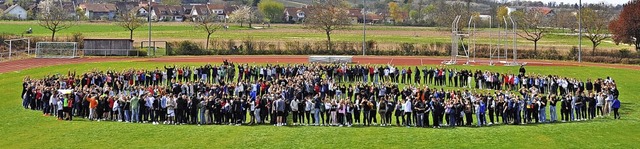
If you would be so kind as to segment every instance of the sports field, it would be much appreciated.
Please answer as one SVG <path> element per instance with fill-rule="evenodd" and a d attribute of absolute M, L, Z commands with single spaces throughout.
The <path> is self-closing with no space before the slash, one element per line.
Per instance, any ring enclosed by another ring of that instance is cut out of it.
<path fill-rule="evenodd" d="M 616 80 L 620 93 L 622 120 L 614 120 L 609 117 L 580 122 L 513 126 L 502 125 L 478 128 L 472 127 L 462 127 L 437 129 L 425 128 L 387 127 L 310 127 L 236 126 L 197 126 L 193 125 L 177 126 L 107 122 L 92 122 L 77 118 L 72 121 L 58 121 L 51 117 L 43 117 L 41 112 L 25 110 L 21 107 L 20 95 L 22 79 L 28 75 L 34 78 L 57 73 L 66 74 L 67 70 L 76 70 L 80 73 L 95 69 L 100 69 L 151 68 L 174 64 L 183 65 L 200 65 L 208 63 L 220 63 L 219 59 L 228 57 L 198 57 L 180 58 L 162 57 L 164 58 L 103 60 L 99 59 L 53 60 L 41 59 L 20 61 L 9 63 L 25 68 L 31 64 L 43 67 L 25 69 L 8 69 L 7 63 L 0 63 L 0 116 L 2 120 L 0 124 L 0 147 L 5 148 L 483 148 L 637 148 L 640 140 L 640 115 L 637 110 L 640 106 L 640 82 L 637 78 L 640 68 L 635 66 L 592 64 L 580 64 L 552 61 L 550 65 L 527 66 L 527 72 L 546 75 L 550 74 L 583 79 L 610 76 Z M 518 67 L 491 66 L 480 65 L 476 66 L 449 66 L 449 67 L 486 70 L 505 72 L 517 72 Z M 234 59 L 238 61 L 256 60 L 258 64 L 265 63 L 264 57 L 246 57 Z M 281 63 L 294 62 L 293 58 L 284 57 L 279 59 L 272 58 L 269 63 Z M 404 67 L 408 62 L 404 65 L 399 61 L 394 61 Z M 431 67 L 436 65 L 431 63 L 424 63 Z"/>
<path fill-rule="evenodd" d="M 295 42 L 314 42 L 326 40 L 326 35 L 322 32 L 305 29 L 303 25 L 297 24 L 272 24 L 270 28 L 257 23 L 253 26 L 263 29 L 250 29 L 246 23 L 243 28 L 238 24 L 232 24 L 228 30 L 221 30 L 212 34 L 212 40 L 226 41 L 232 39 L 238 42 L 249 39 L 256 41 L 274 43 Z M 374 26 L 367 26 L 367 40 L 371 40 L 376 41 L 380 48 L 395 48 L 401 43 L 433 44 L 438 43 L 451 43 L 451 29 L 431 27 Z M 152 25 L 152 40 L 177 41 L 188 40 L 204 43 L 206 39 L 206 33 L 200 30 L 195 29 L 193 25 L 188 22 L 154 22 Z M 86 38 L 129 38 L 129 31 L 112 23 L 102 23 L 80 22 L 68 29 L 56 33 L 56 37 L 63 39 L 71 36 L 75 33 L 81 33 Z M 568 50 L 573 46 L 578 46 L 578 37 L 567 35 L 568 31 L 558 31 L 554 30 L 546 34 L 538 43 L 539 50 L 544 50 L 554 47 L 560 50 Z M 33 28 L 33 34 L 24 36 L 50 37 L 52 32 L 40 26 L 34 21 L 0 21 L 0 33 L 20 34 L 29 28 Z M 332 33 L 332 41 L 341 42 L 360 42 L 363 40 L 362 35 L 362 26 L 354 25 L 342 30 L 338 30 Z M 477 44 L 495 44 L 497 40 L 496 36 L 498 28 L 478 28 L 476 36 Z M 604 40 L 597 48 L 605 50 L 633 49 L 632 46 L 622 44 L 618 45 L 614 44 L 611 40 Z M 133 45 L 139 45 L 140 41 L 148 40 L 148 28 L 146 24 L 134 31 L 133 39 L 137 42 Z M 517 44 L 520 49 L 533 49 L 533 43 L 517 36 Z M 583 48 L 591 50 L 592 43 L 586 37 L 583 41 Z"/>

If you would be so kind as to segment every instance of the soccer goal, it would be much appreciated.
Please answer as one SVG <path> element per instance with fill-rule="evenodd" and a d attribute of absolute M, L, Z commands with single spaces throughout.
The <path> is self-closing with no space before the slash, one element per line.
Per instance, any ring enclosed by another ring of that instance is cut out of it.
<path fill-rule="evenodd" d="M 11 59 L 13 55 L 14 56 L 17 56 L 28 55 L 32 53 L 32 51 L 30 51 L 30 39 L 28 38 L 19 38 L 15 39 L 10 39 L 4 40 L 4 44 L 6 45 L 6 48 L 0 47 L 0 59 Z"/>
<path fill-rule="evenodd" d="M 78 57 L 77 48 L 77 43 L 75 42 L 37 42 L 36 45 L 36 52 L 35 54 L 36 58 L 73 58 Z"/>

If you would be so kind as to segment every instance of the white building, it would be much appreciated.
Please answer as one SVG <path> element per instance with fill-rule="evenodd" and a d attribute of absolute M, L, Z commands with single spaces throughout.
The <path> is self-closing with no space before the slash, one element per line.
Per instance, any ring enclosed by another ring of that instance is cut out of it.
<path fill-rule="evenodd" d="M 27 19 L 27 10 L 26 10 L 20 6 L 16 4 L 6 9 L 3 13 L 4 15 L 9 16 L 10 16 L 23 20 Z"/>

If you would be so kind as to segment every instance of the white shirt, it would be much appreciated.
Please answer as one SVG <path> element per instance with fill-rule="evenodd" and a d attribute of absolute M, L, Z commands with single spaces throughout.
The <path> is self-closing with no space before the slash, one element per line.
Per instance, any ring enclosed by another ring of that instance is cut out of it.
<path fill-rule="evenodd" d="M 406 102 L 405 103 L 405 109 L 404 107 L 405 110 L 403 111 L 408 112 L 412 112 L 412 103 L 408 101 Z"/>

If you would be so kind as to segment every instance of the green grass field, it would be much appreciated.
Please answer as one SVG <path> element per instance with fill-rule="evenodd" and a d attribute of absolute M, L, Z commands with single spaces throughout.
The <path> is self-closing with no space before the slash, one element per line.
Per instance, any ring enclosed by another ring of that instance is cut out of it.
<path fill-rule="evenodd" d="M 76 118 L 72 121 L 58 121 L 51 117 L 43 117 L 41 112 L 24 110 L 21 105 L 20 93 L 21 81 L 24 76 L 41 77 L 45 75 L 58 73 L 65 74 L 68 69 L 76 69 L 79 73 L 96 68 L 111 68 L 119 70 L 133 66 L 151 68 L 169 63 L 131 62 L 106 62 L 53 66 L 19 71 L 0 74 L 0 116 L 2 120 L 0 124 L 0 147 L 5 148 L 468 148 L 477 147 L 500 148 L 637 148 L 640 140 L 640 127 L 638 110 L 640 95 L 633 93 L 640 91 L 640 80 L 636 80 L 638 71 L 632 70 L 595 67 L 528 67 L 528 71 L 543 74 L 554 74 L 582 79 L 611 76 L 618 82 L 622 104 L 622 120 L 614 120 L 610 118 L 604 118 L 583 122 L 514 126 L 497 126 L 477 128 L 471 127 L 463 127 L 439 129 L 431 129 L 396 127 L 357 127 L 353 128 L 339 127 L 284 127 L 262 126 L 176 126 L 106 122 L 92 122 Z M 464 66 L 454 66 L 460 68 L 468 68 L 506 72 L 516 72 L 518 67 Z M 184 63 L 188 65 L 202 65 L 199 63 Z"/>
<path fill-rule="evenodd" d="M 277 42 L 297 41 L 306 42 L 324 41 L 327 38 L 323 32 L 309 30 L 304 28 L 303 25 L 281 24 L 273 24 L 271 28 L 259 29 L 249 29 L 246 24 L 242 27 L 237 24 L 232 24 L 229 30 L 222 30 L 218 31 L 212 35 L 212 40 L 227 40 L 231 39 L 239 41 L 251 38 L 256 41 Z M 424 27 L 377 26 L 367 26 L 367 40 L 375 40 L 381 47 L 392 48 L 398 46 L 399 43 L 416 43 L 420 44 L 447 43 L 451 42 L 451 33 L 444 28 Z M 204 43 L 206 37 L 206 33 L 200 30 L 195 29 L 192 24 L 185 22 L 178 23 L 174 22 L 162 22 L 158 23 L 154 22 L 152 26 L 152 40 L 180 41 L 185 40 L 190 40 Z M 75 33 L 82 33 L 85 38 L 129 38 L 129 32 L 124 28 L 117 26 L 113 23 L 96 23 L 80 22 L 77 25 L 65 30 L 60 31 L 56 36 L 63 39 L 71 36 Z M 31 27 L 35 33 L 26 36 L 50 37 L 52 32 L 40 26 L 34 21 L 23 22 L 19 21 L 0 21 L 0 33 L 7 33 L 20 35 L 24 31 Z M 546 34 L 538 43 L 539 48 L 544 50 L 553 47 L 566 50 L 578 45 L 578 37 L 557 34 Z M 343 30 L 339 30 L 332 33 L 332 41 L 358 42 L 362 42 L 362 26 L 355 25 Z M 498 29 L 478 29 L 477 44 L 494 44 L 498 41 L 496 37 L 490 35 L 489 30 L 494 32 Z M 148 40 L 148 28 L 146 24 L 134 31 L 133 39 L 138 42 L 134 45 L 139 45 L 139 41 Z M 605 40 L 598 48 L 611 50 L 628 49 L 632 49 L 632 47 L 627 45 L 616 45 L 609 40 Z M 517 45 L 522 48 L 533 49 L 533 42 L 528 41 L 523 38 L 518 37 Z M 582 43 L 584 48 L 591 48 L 591 43 L 588 39 L 584 38 Z M 254 26 L 262 27 L 262 24 L 254 24 Z"/>

